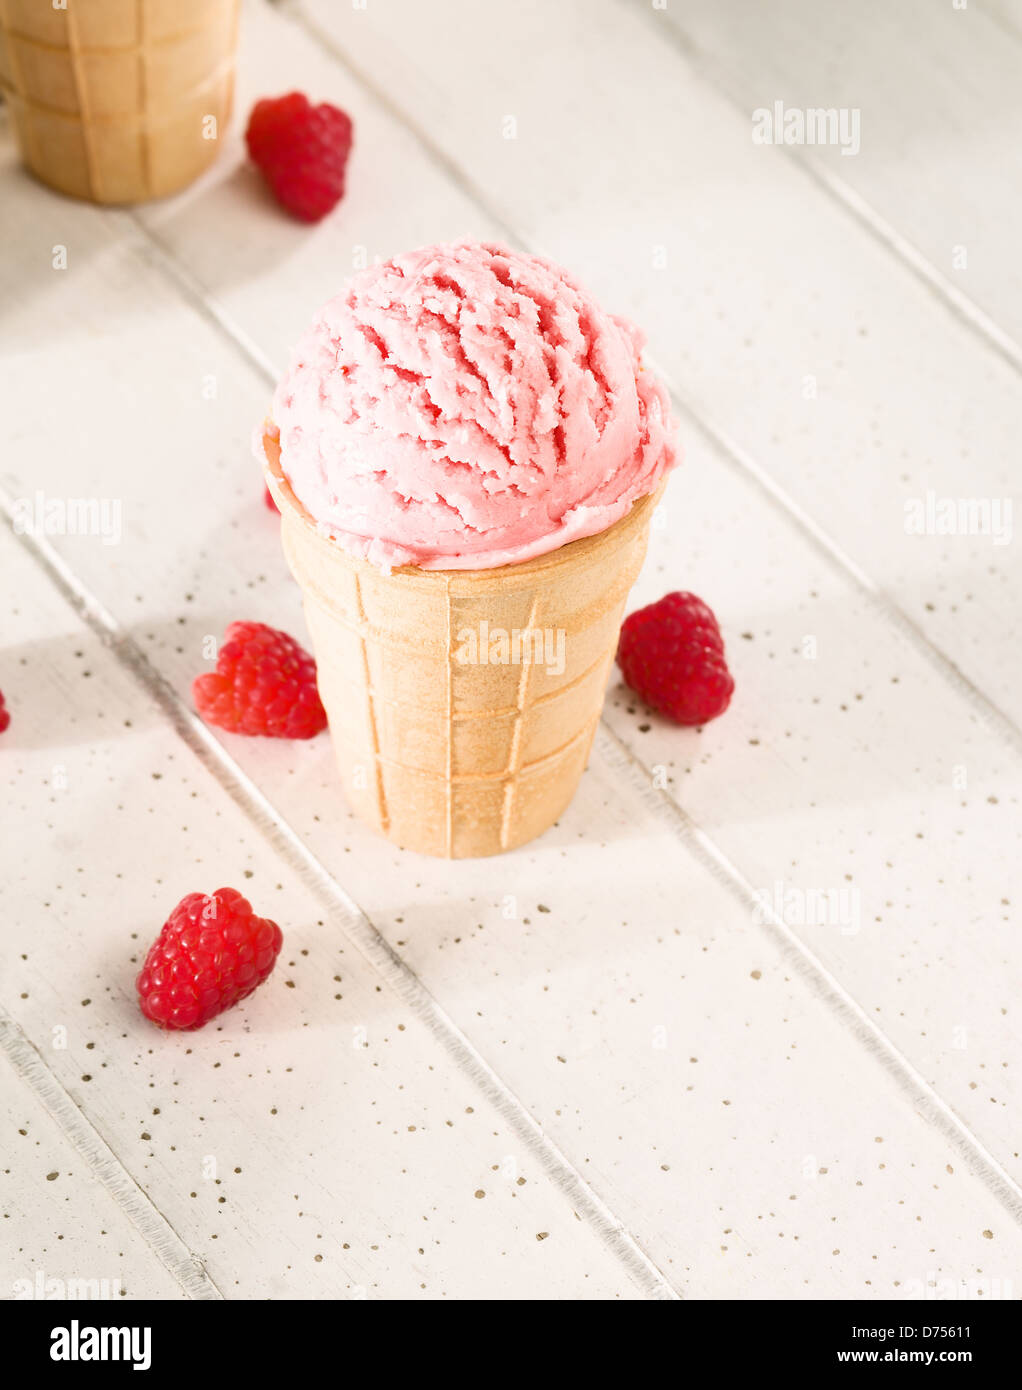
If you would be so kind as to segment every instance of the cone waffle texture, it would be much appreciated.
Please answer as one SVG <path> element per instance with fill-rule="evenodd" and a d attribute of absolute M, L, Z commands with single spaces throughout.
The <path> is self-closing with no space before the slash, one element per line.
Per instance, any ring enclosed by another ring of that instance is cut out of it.
<path fill-rule="evenodd" d="M 64 193 L 101 203 L 127 203 L 165 196 L 187 185 L 215 159 L 231 110 L 239 0 L 66 0 L 66 8 L 54 8 L 50 0 L 0 0 L 0 89 L 8 102 L 24 162 L 41 180 Z"/>
<path fill-rule="evenodd" d="M 486 570 L 428 571 L 409 566 L 386 574 L 319 532 L 280 472 L 278 443 L 264 438 L 270 486 L 281 513 L 283 549 L 302 593 L 317 662 L 319 687 L 348 799 L 361 817 L 402 847 L 450 858 L 492 855 L 521 845 L 547 829 L 568 806 L 584 769 L 600 715 L 627 594 L 643 562 L 657 494 L 638 500 L 627 515 L 606 531 L 525 563 Z"/>

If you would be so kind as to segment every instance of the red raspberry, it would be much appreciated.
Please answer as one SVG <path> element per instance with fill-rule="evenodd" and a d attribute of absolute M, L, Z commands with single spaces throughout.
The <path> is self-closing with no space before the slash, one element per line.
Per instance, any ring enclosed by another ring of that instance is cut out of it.
<path fill-rule="evenodd" d="M 688 592 L 671 592 L 657 602 L 632 613 L 622 625 L 617 657 L 625 682 L 653 708 L 682 725 L 700 725 L 722 714 L 728 707 L 735 685 L 725 663 L 723 643 L 715 615 L 702 600 Z"/>
<path fill-rule="evenodd" d="M 327 717 L 317 691 L 315 661 L 293 638 L 281 631 L 257 622 L 235 622 L 228 626 L 215 671 L 203 674 L 193 680 L 192 693 L 198 712 L 206 722 L 232 732 L 283 738 L 312 738 L 327 726 Z"/>
<path fill-rule="evenodd" d="M 345 170 L 352 143 L 352 122 L 346 113 L 329 103 L 312 106 L 304 94 L 293 92 L 282 97 L 257 101 L 251 113 L 246 133 L 246 141 L 251 158 L 263 173 L 279 202 L 302 221 L 318 222 L 340 201 L 345 189 Z"/>
<path fill-rule="evenodd" d="M 268 486 L 264 485 L 264 505 L 269 509 L 275 512 L 279 510 Z"/>
<path fill-rule="evenodd" d="M 2 693 L 0 693 L 0 734 L 9 727 L 11 720 L 10 712 L 6 709 Z"/>
<path fill-rule="evenodd" d="M 282 932 L 275 922 L 255 916 L 248 901 L 235 889 L 223 888 L 210 895 L 194 892 L 185 896 L 173 911 L 149 951 L 136 982 L 143 1015 L 167 1030 L 195 1030 L 251 994 L 271 973 L 282 944 Z"/>

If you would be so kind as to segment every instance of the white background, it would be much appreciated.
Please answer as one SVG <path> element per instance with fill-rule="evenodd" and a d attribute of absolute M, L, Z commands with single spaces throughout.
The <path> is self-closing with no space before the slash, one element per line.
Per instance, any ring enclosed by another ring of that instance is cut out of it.
<path fill-rule="evenodd" d="M 7 121 L 0 122 L 5 496 L 121 498 L 123 538 L 0 535 L 4 585 L 0 681 L 14 720 L 0 741 L 5 807 L 0 888 L 0 1297 L 20 1278 L 119 1278 L 129 1298 L 867 1298 L 1022 1294 L 1019 1005 L 1020 581 L 1017 540 L 905 533 L 911 499 L 1009 499 L 1018 481 L 1022 297 L 1018 252 L 1022 13 L 1014 0 L 835 0 L 550 2 L 251 0 L 244 8 L 236 117 L 215 170 L 177 199 L 132 211 L 107 211 L 54 196 L 19 170 Z M 467 233 L 552 255 L 649 332 L 649 356 L 672 386 L 686 461 L 673 478 L 632 607 L 679 587 L 701 594 L 720 616 L 738 691 L 728 715 L 700 732 L 669 727 L 613 680 L 590 768 L 568 815 L 533 846 L 496 860 L 447 864 L 400 853 L 351 820 L 323 736 L 307 745 L 242 739 L 204 730 L 189 703 L 205 637 L 244 617 L 305 633 L 248 441 L 294 338 L 359 261 Z M 196 1035 L 162 1036 L 138 1015 L 132 985 L 141 955 L 183 893 L 236 885 L 284 928 L 285 948 L 272 980 L 244 1005 Z M 344 203 L 312 230 L 282 215 L 244 161 L 240 131 L 253 100 L 297 87 L 347 109 L 357 132 Z M 774 102 L 859 109 L 861 151 L 756 145 L 751 112 Z M 811 890 L 845 894 L 843 920 L 805 921 Z M 779 886 L 780 915 L 757 911 L 756 894 Z"/>

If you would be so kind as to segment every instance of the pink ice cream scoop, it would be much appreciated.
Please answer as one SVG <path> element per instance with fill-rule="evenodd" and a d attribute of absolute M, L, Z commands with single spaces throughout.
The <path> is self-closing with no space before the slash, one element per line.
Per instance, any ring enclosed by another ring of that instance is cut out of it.
<path fill-rule="evenodd" d="M 465 242 L 410 251 L 362 272 L 321 309 L 275 393 L 271 415 L 280 438 L 281 466 L 296 497 L 315 521 L 349 551 L 386 569 L 406 564 L 428 569 L 488 568 L 523 561 L 607 528 L 626 513 L 634 500 L 654 490 L 676 460 L 667 395 L 662 385 L 639 365 L 642 338 L 632 325 L 603 311 L 571 277 L 552 263 L 493 244 Z"/>

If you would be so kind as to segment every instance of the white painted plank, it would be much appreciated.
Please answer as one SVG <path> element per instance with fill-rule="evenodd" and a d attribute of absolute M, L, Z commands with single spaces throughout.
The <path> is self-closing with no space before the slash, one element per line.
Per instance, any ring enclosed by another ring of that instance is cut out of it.
<path fill-rule="evenodd" d="M 619 1214 L 633 1216 L 640 1242 L 688 1292 L 711 1294 L 894 1292 L 936 1267 L 956 1278 L 990 1265 L 983 1230 L 1012 1231 L 984 1188 L 970 1181 L 949 1203 L 941 1187 L 922 1222 L 900 1206 L 920 1170 L 937 1183 L 947 1167 L 982 1160 L 944 1116 L 943 1133 L 914 1119 L 894 1083 L 796 977 L 759 926 L 681 852 L 672 831 L 622 784 L 617 765 L 599 758 L 564 824 L 533 849 L 493 864 L 448 866 L 403 857 L 346 821 L 324 740 L 299 750 L 228 740 L 231 750 L 325 863 L 377 914 L 389 939 L 412 959 L 443 1002 Z M 60 492 L 83 474 L 70 442 L 86 439 L 86 473 L 125 501 L 126 530 L 114 560 L 92 541 L 53 538 L 81 575 L 127 620 L 147 652 L 182 694 L 199 659 L 202 636 L 246 611 L 299 631 L 298 607 L 247 463 L 247 430 L 266 393 L 219 336 L 183 307 L 146 265 L 126 223 L 61 205 L 64 233 L 79 247 L 79 278 L 38 285 L 49 310 L 45 339 L 27 314 L 23 327 L 58 379 L 73 376 L 75 414 L 53 419 L 31 395 L 32 365 L 10 364 L 23 438 L 35 437 L 34 473 Z M 859 1172 L 812 1202 L 797 1243 L 779 1222 L 735 1271 L 718 1247 L 733 1230 L 754 1229 L 799 1191 L 803 1161 L 820 1150 Z M 287 280 L 288 259 L 277 267 L 281 294 L 311 303 L 331 271 L 326 260 Z M 209 238 L 239 245 L 252 209 L 226 201 L 206 224 Z M 877 1135 L 898 1154 L 898 1186 L 875 1186 L 862 1176 Z M 753 520 L 802 560 L 786 524 L 745 490 L 738 494 Z M 691 1110 L 678 1107 L 678 1072 L 706 1055 L 710 1080 L 693 1085 Z M 25 183 L 22 223 L 50 236 L 47 203 Z M 104 290 L 104 325 L 83 354 L 74 334 Z M 768 986 L 739 1018 L 725 1011 L 739 981 Z M 216 401 L 203 401 L 198 385 L 207 373 L 219 384 Z M 500 916 L 508 894 L 522 903 L 518 922 Z M 707 477 L 727 477 L 718 456 L 707 454 Z M 870 1232 L 890 1233 L 882 1265 Z M 850 1237 L 831 1246 L 832 1215 Z M 69 340 L 65 358 L 52 348 L 55 330 Z M 926 1109 L 927 1093 L 909 1083 L 908 1096 Z M 189 201 L 190 216 L 200 217 L 207 192 Z M 651 1041 L 667 1020 L 669 1047 Z M 791 1133 L 792 1115 L 818 1119 Z M 30 259 L 13 269 L 32 284 Z M 788 1061 L 793 1039 L 805 1072 Z M 665 967 L 660 937 L 676 952 Z M 551 882 L 562 884 L 559 902 L 549 902 Z M 28 477 L 14 472 L 9 483 L 19 491 Z M 805 1034 L 790 1033 L 795 1017 L 805 1020 Z"/>
<path fill-rule="evenodd" d="M 0 1233 L 0 1295 L 4 1300 L 66 1295 L 81 1289 L 115 1301 L 148 1298 L 169 1300 L 185 1298 L 181 1286 L 149 1248 L 122 1211 L 100 1187 L 90 1166 L 68 1143 L 39 1101 L 20 1081 L 6 1059 L 0 1058 Z M 92 1064 L 90 1051 L 79 1056 L 83 1068 Z"/>
<path fill-rule="evenodd" d="M 0 752 L 9 825 L 24 827 L 0 891 L 2 1005 L 42 1059 L 24 1072 L 22 1093 L 7 1088 L 11 1110 L 31 1110 L 30 1084 L 74 1136 L 82 1129 L 117 1156 L 98 1164 L 113 1195 L 147 1226 L 169 1222 L 163 1254 L 227 1298 L 635 1298 L 642 1289 L 542 1168 L 541 1144 L 527 1145 L 442 1047 L 425 1009 L 400 999 L 343 934 L 341 914 L 325 908 L 175 733 L 165 716 L 4 531 L 0 546 L 8 590 L 3 621 L 9 644 L 4 689 L 13 715 Z M 163 1035 L 140 1016 L 132 988 L 140 957 L 181 895 L 226 884 L 243 887 L 257 909 L 281 923 L 286 943 L 274 975 L 250 1000 L 198 1034 Z M 47 1156 L 44 1172 L 67 1169 L 68 1229 L 90 1231 L 103 1204 L 66 1159 Z M 34 1258 L 49 1260 L 66 1219 L 38 1202 L 31 1212 Z M 20 1153 L 5 1142 L 18 1191 L 39 1182 L 42 1159 L 30 1141 Z M 100 1248 L 94 1235 L 86 1275 L 115 1277 L 118 1268 L 92 1269 Z M 57 1028 L 66 1029 L 67 1048 L 54 1046 Z M 166 1280 L 144 1286 L 166 1296 Z"/>
<path fill-rule="evenodd" d="M 791 152 L 821 170 L 841 197 L 846 188 L 925 257 L 937 275 L 975 303 L 1022 350 L 1022 273 L 1018 260 L 1019 209 L 1018 90 L 1022 51 L 1022 8 L 1013 0 L 1000 23 L 981 1 L 963 6 L 922 0 L 863 0 L 853 6 L 812 4 L 812 0 L 771 0 L 770 4 L 750 6 L 738 0 L 708 0 L 654 11 L 644 0 L 630 2 L 662 29 L 673 29 L 700 72 L 711 77 L 747 116 L 780 100 L 787 109 L 828 108 L 858 112 L 859 136 L 845 156 L 839 146 L 790 146 Z"/>
<path fill-rule="evenodd" d="M 555 6 L 524 0 L 493 42 L 493 13 L 466 0 L 445 0 L 441 25 L 434 8 L 405 0 L 382 0 L 361 11 L 310 0 L 301 7 L 406 118 L 443 150 L 501 223 L 512 226 L 526 243 L 570 265 L 613 309 L 631 314 L 648 332 L 652 353 L 684 400 L 704 415 L 852 559 L 965 674 L 1019 722 L 1022 696 L 1010 655 L 1022 622 L 1019 546 L 984 535 L 906 535 L 906 504 L 935 499 L 984 498 L 989 505 L 1013 497 L 1022 398 L 1017 372 L 779 150 L 753 144 L 750 122 L 643 16 L 613 0 L 568 0 Z M 208 284 L 222 255 L 208 241 L 192 263 Z M 446 49 L 452 32 L 458 34 L 458 81 L 451 81 Z M 402 167 L 379 152 L 400 188 Z M 502 138 L 508 116 L 515 118 L 515 139 Z"/>

